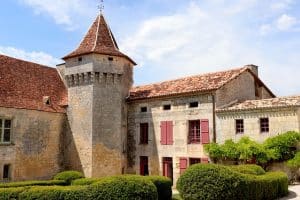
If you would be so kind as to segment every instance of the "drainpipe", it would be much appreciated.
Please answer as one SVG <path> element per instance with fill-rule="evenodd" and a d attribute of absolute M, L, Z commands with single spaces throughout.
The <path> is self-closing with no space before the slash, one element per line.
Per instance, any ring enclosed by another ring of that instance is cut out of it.
<path fill-rule="evenodd" d="M 216 102 L 215 93 L 212 93 L 213 108 L 213 142 L 216 143 Z"/>

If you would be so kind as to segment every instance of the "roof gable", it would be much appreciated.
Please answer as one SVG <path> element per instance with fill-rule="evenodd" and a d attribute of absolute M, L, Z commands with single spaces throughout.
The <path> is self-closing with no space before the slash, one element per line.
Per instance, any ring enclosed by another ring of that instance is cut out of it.
<path fill-rule="evenodd" d="M 6 107 L 28 109 L 44 111 L 51 112 L 65 112 L 65 110 L 62 106 L 67 104 L 67 90 L 56 69 L 33 63 L 17 59 L 2 55 L 0 55 L 0 107 Z M 50 105 L 45 105 L 43 98 L 47 96 L 51 97 L 50 98 Z"/>

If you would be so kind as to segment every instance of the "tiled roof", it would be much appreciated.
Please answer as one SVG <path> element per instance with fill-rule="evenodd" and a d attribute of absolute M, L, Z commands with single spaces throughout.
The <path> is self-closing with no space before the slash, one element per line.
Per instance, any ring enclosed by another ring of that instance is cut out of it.
<path fill-rule="evenodd" d="M 201 75 L 194 76 L 163 82 L 149 85 L 139 86 L 132 88 L 130 92 L 130 96 L 129 100 L 134 100 L 151 98 L 176 95 L 187 93 L 213 91 L 218 89 L 244 72 L 251 69 L 247 67 L 244 67 L 231 70 L 213 73 L 209 73 Z"/>
<path fill-rule="evenodd" d="M 289 97 L 282 97 L 266 99 L 258 100 L 249 100 L 239 103 L 237 103 L 226 108 L 218 109 L 217 108 L 217 112 L 235 111 L 242 110 L 252 110 L 256 109 L 275 108 L 289 107 L 298 106 L 296 107 L 300 106 L 300 96 L 291 96 Z"/>
<path fill-rule="evenodd" d="M 66 59 L 74 57 L 91 53 L 97 53 L 107 55 L 124 57 L 130 61 L 135 65 L 137 64 L 130 58 L 126 55 L 120 52 L 116 41 L 111 30 L 107 24 L 105 19 L 103 15 L 101 14 L 102 15 L 98 15 L 96 19 L 90 28 L 82 41 L 77 49 L 66 56 L 62 59 Z"/>
<path fill-rule="evenodd" d="M 0 107 L 16 108 L 29 109 L 50 112 L 57 112 L 64 113 L 66 109 L 62 106 L 67 104 L 67 91 L 65 86 L 59 74 L 56 69 L 25 61 L 1 55 L 0 54 Z M 45 105 L 42 99 L 46 96 L 50 96 L 50 105 Z"/>

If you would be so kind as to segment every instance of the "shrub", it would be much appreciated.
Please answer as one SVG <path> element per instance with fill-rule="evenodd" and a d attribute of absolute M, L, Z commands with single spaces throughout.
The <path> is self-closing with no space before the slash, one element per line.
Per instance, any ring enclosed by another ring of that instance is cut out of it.
<path fill-rule="evenodd" d="M 183 199 L 199 199 L 216 200 L 220 199 L 227 200 L 232 199 L 255 200 L 269 200 L 278 198 L 286 195 L 288 191 L 288 180 L 287 175 L 281 172 L 272 172 L 262 175 L 244 174 L 237 172 L 238 170 L 228 167 L 210 164 L 202 165 L 204 164 L 193 165 L 193 166 L 186 170 L 184 174 L 179 179 L 177 183 L 177 187 Z M 251 166 L 245 171 L 248 173 L 248 169 L 252 169 L 251 173 L 262 173 L 261 169 L 257 168 L 257 166 Z M 244 166 L 242 169 L 248 168 Z"/>
<path fill-rule="evenodd" d="M 291 159 L 287 161 L 287 165 L 288 167 L 298 169 L 300 166 L 300 152 L 297 152 L 293 159 Z"/>
<path fill-rule="evenodd" d="M 297 146 L 297 145 L 300 141 L 300 133 L 296 132 L 288 132 L 283 134 L 282 134 L 275 137 L 268 138 L 265 142 L 264 144 L 267 149 L 271 149 L 274 150 L 276 157 L 275 155 L 275 160 L 283 161 L 288 160 L 293 158 L 296 152 Z"/>
<path fill-rule="evenodd" d="M 32 181 L 16 182 L 6 183 L 0 184 L 0 188 L 8 188 L 17 187 L 34 186 L 45 186 L 62 185 L 66 185 L 66 182 L 63 180 L 52 180 L 48 181 Z"/>
<path fill-rule="evenodd" d="M 58 173 L 58 174 L 54 176 L 54 180 L 63 180 L 68 184 L 70 185 L 73 180 L 84 178 L 83 174 L 81 172 L 75 171 L 63 171 L 65 172 Z"/>
<path fill-rule="evenodd" d="M 26 190 L 19 194 L 19 199 L 26 200 L 31 200 L 33 199 L 38 200 L 77 200 L 88 199 L 88 191 L 86 187 L 69 186 L 65 187 L 59 186 L 46 186 L 48 187 L 42 186 L 38 186 L 40 187 L 32 187 L 27 190 Z"/>
<path fill-rule="evenodd" d="M 171 200 L 172 198 L 172 181 L 168 178 L 160 176 L 147 176 L 149 177 L 144 177 L 149 180 L 156 186 L 158 195 L 158 199 L 161 200 Z"/>
<path fill-rule="evenodd" d="M 230 166 L 231 169 L 240 173 L 244 174 L 261 175 L 265 174 L 266 173 L 264 169 L 261 166 L 248 164 L 246 165 L 236 165 Z"/>
<path fill-rule="evenodd" d="M 26 188 L 20 187 L 16 187 L 18 188 L 0 188 L 0 200 L 11 200 L 18 199 L 20 193 L 21 193 L 26 190 L 24 189 Z"/>
<path fill-rule="evenodd" d="M 75 185 L 74 186 L 76 185 L 79 186 L 90 185 L 101 180 L 100 178 L 80 178 L 82 179 L 77 179 L 72 181 L 71 185 Z"/>
<path fill-rule="evenodd" d="M 141 200 L 147 199 L 148 200 L 156 200 L 158 197 L 157 190 L 155 186 L 151 181 L 144 178 L 140 176 L 131 176 L 119 176 L 103 178 L 101 181 L 95 183 L 88 187 L 90 194 L 90 199 L 97 200 L 104 200 L 108 199 L 115 200 L 126 200 L 130 199 Z"/>

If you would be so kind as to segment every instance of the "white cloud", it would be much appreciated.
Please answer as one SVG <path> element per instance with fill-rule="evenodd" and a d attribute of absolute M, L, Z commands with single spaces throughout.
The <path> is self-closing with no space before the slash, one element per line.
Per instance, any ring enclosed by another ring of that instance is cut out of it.
<path fill-rule="evenodd" d="M 52 17 L 57 24 L 61 25 L 65 25 L 68 30 L 72 30 L 77 28 L 76 22 L 86 16 L 94 12 L 91 12 L 91 8 L 87 2 L 89 1 L 77 0 L 18 0 L 22 3 L 32 8 L 37 15 L 47 15 Z"/>
<path fill-rule="evenodd" d="M 281 11 L 289 9 L 291 5 L 294 1 L 295 0 L 279 0 L 277 1 L 276 1 L 272 3 L 271 4 L 271 9 L 275 11 Z"/>
<path fill-rule="evenodd" d="M 293 17 L 286 14 L 281 15 L 278 19 L 277 18 L 276 25 L 279 30 L 285 31 L 290 29 L 294 27 L 293 26 L 297 24 L 297 19 Z"/>
<path fill-rule="evenodd" d="M 56 65 L 62 62 L 60 59 L 55 58 L 52 56 L 46 53 L 42 52 L 35 52 L 37 51 L 29 52 L 24 51 L 26 50 L 19 49 L 12 47 L 1 47 L 0 45 L 0 52 L 1 54 L 17 58 L 28 61 L 30 61 L 41 64 L 54 67 Z"/>
<path fill-rule="evenodd" d="M 220 9 L 202 9 L 199 4 L 192 3 L 185 10 L 166 16 L 159 16 L 143 21 L 135 33 L 128 36 L 125 40 L 121 41 L 121 48 L 129 55 L 136 59 L 137 63 L 144 64 L 136 69 L 135 79 L 137 80 L 137 85 L 207 72 L 215 71 L 237 67 L 249 64 L 255 64 L 260 66 L 260 74 L 262 78 L 276 94 L 285 95 L 300 93 L 300 83 L 296 81 L 298 78 L 296 74 L 300 73 L 300 61 L 292 58 L 290 52 L 293 52 L 295 48 L 290 46 L 282 47 L 282 44 L 277 44 L 267 41 L 260 37 L 257 33 L 266 34 L 277 29 L 275 22 L 266 23 L 260 27 L 257 22 L 254 26 L 250 26 L 248 21 L 243 21 L 243 14 L 239 13 L 234 16 L 220 13 Z M 256 8 L 246 14 L 246 18 L 249 20 L 251 15 L 257 17 Z M 293 24 L 288 22 L 290 29 Z M 281 82 L 277 80 L 290 80 Z"/>

